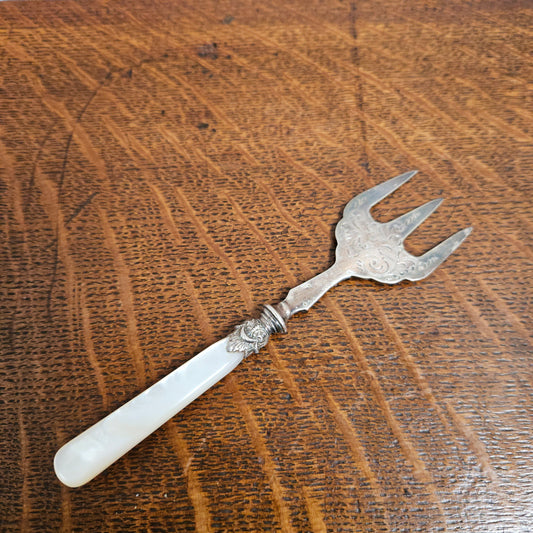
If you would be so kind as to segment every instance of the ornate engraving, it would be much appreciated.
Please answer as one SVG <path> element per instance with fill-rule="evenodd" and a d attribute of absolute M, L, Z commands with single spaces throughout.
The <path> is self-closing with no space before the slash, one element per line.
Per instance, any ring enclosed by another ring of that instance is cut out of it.
<path fill-rule="evenodd" d="M 349 205 L 345 212 L 344 217 L 336 227 L 336 236 L 338 244 L 336 251 L 337 261 L 349 268 L 351 275 L 363 278 L 369 278 L 386 283 L 397 283 L 421 267 L 418 259 L 407 252 L 402 245 L 405 229 L 411 221 L 407 218 L 400 223 L 380 223 L 374 220 L 368 212 L 359 210 Z"/>

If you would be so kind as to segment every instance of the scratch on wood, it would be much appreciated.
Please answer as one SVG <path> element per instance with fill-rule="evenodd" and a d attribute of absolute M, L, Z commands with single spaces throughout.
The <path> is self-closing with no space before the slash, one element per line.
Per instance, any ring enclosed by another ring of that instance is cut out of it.
<path fill-rule="evenodd" d="M 198 294 L 190 275 L 184 271 L 184 275 L 187 288 L 187 292 L 190 296 L 190 300 L 192 304 L 192 309 L 196 316 L 198 324 L 204 339 L 208 339 L 212 338 L 212 332 L 209 326 L 209 318 L 201 303 L 200 299 L 198 298 Z"/>
<path fill-rule="evenodd" d="M 467 441 L 474 452 L 479 461 L 483 470 L 491 481 L 498 483 L 498 477 L 490 463 L 489 455 L 484 445 L 475 432 L 469 425 L 463 416 L 454 409 L 450 402 L 446 401 L 445 405 L 455 424 Z"/>
<path fill-rule="evenodd" d="M 20 526 L 21 524 L 21 531 L 27 531 L 29 527 L 29 518 L 31 513 L 29 488 L 30 468 L 29 462 L 30 458 L 28 443 L 28 439 L 23 418 L 22 408 L 19 403 L 18 410 L 18 421 L 20 441 L 21 456 L 22 484 L 22 512 Z"/>
<path fill-rule="evenodd" d="M 86 207 L 90 204 L 93 199 L 98 193 L 99 192 L 95 191 L 89 195 L 73 212 L 69 217 L 65 223 L 65 226 L 68 226 L 81 212 Z"/>
<path fill-rule="evenodd" d="M 82 320 L 83 334 L 86 351 L 89 362 L 94 371 L 98 389 L 102 397 L 104 407 L 108 408 L 108 399 L 104 380 L 94 345 L 92 334 L 92 330 L 89 309 L 87 305 L 85 288 L 81 285 L 80 290 L 80 308 Z"/>
<path fill-rule="evenodd" d="M 180 188 L 176 188 L 177 196 L 188 214 L 190 219 L 193 223 L 199 235 L 202 239 L 217 256 L 224 261 L 232 273 L 241 293 L 243 299 L 246 305 L 248 312 L 252 312 L 254 308 L 254 304 L 247 289 L 245 282 L 234 264 L 223 250 L 209 234 L 203 223 L 193 209 L 186 196 Z"/>
<path fill-rule="evenodd" d="M 105 213 L 99 209 L 99 213 L 103 230 L 106 246 L 111 253 L 115 270 L 117 277 L 119 293 L 126 317 L 127 331 L 127 340 L 128 348 L 132 356 L 138 384 L 142 388 L 146 383 L 146 374 L 144 361 L 144 357 L 138 336 L 137 322 L 135 314 L 134 303 L 134 297 L 131 284 L 129 268 L 119 249 L 115 233 L 109 222 Z"/>
<path fill-rule="evenodd" d="M 373 496 L 380 505 L 382 509 L 387 526 L 387 530 L 390 531 L 390 526 L 386 503 L 381 496 L 382 488 L 368 461 L 363 447 L 358 437 L 355 429 L 346 415 L 342 410 L 331 394 L 327 392 L 326 397 L 334 418 L 335 422 L 350 450 L 357 467 L 361 469 L 361 471 L 370 484 Z"/>
<path fill-rule="evenodd" d="M 381 409 L 388 424 L 392 432 L 397 439 L 401 448 L 405 458 L 413 466 L 413 473 L 417 480 L 428 488 L 431 501 L 439 508 L 442 517 L 444 517 L 444 511 L 433 478 L 426 468 L 424 463 L 421 459 L 414 446 L 409 440 L 394 415 L 387 400 L 375 373 L 371 368 L 366 358 L 357 338 L 351 330 L 343 313 L 336 303 L 330 298 L 326 297 L 326 301 L 328 306 L 339 322 L 342 326 L 342 330 L 348 339 L 354 355 L 359 367 L 366 372 L 370 378 L 370 385 L 375 399 L 378 405 Z"/>
<path fill-rule="evenodd" d="M 280 522 L 281 527 L 284 532 L 289 532 L 294 531 L 291 522 L 289 510 L 284 500 L 283 489 L 280 482 L 273 462 L 262 437 L 256 420 L 248 404 L 241 394 L 235 377 L 230 374 L 226 378 L 226 382 L 229 386 L 232 393 L 235 397 L 240 411 L 245 421 L 251 440 L 253 446 L 257 452 L 258 456 L 263 459 L 263 468 L 271 486 L 274 502 Z"/>
<path fill-rule="evenodd" d="M 71 489 L 65 485 L 61 484 L 61 527 L 60 531 L 63 533 L 70 533 L 72 530 L 72 510 L 71 493 Z"/>
<path fill-rule="evenodd" d="M 302 489 L 307 512 L 313 533 L 327 533 L 327 529 L 326 525 L 324 521 L 324 515 L 322 511 L 321 507 L 314 497 L 310 488 L 303 486 Z"/>
<path fill-rule="evenodd" d="M 167 424 L 170 434 L 172 444 L 177 454 L 187 485 L 187 493 L 193 506 L 195 518 L 196 531 L 203 533 L 207 533 L 212 531 L 212 523 L 211 514 L 209 508 L 209 498 L 202 489 L 199 477 L 193 463 L 193 458 L 184 439 L 177 428 L 175 423 L 172 421 Z"/>
<path fill-rule="evenodd" d="M 153 193 L 159 207 L 164 222 L 175 241 L 178 245 L 182 243 L 182 238 L 179 230 L 174 221 L 171 210 L 164 196 L 159 188 L 154 184 L 148 184 Z"/>

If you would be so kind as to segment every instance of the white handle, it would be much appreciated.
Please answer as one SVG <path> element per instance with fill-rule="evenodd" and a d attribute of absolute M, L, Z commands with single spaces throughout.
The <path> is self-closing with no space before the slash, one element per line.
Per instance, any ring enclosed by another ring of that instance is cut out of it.
<path fill-rule="evenodd" d="M 226 351 L 227 337 L 212 345 L 115 411 L 64 445 L 55 455 L 54 466 L 57 477 L 67 486 L 78 487 L 88 482 L 139 443 L 195 399 L 234 369 L 244 358 L 243 353 Z"/>

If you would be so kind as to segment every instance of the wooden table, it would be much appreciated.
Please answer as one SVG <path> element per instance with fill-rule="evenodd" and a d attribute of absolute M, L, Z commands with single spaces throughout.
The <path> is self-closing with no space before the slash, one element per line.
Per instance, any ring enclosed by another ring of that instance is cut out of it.
<path fill-rule="evenodd" d="M 531 3 L 495 1 L 451 2 L 341 1 L 78 1 L 0 3 L 1 325 L 1 448 L 0 518 L 2 531 L 347 531 L 527 532 L 533 523 L 532 368 L 531 346 L 532 110 L 527 104 L 533 12 Z M 55 478 L 51 460 L 61 445 L 255 313 L 261 303 L 278 302 L 290 287 L 325 269 L 333 261 L 333 229 L 346 202 L 356 193 L 413 167 L 420 174 L 374 210 L 377 220 L 385 221 L 432 198 L 443 196 L 447 201 L 409 241 L 409 250 L 418 254 L 458 229 L 474 225 L 472 236 L 435 274 L 421 282 L 388 286 L 357 280 L 342 283 L 260 352 L 92 482 L 79 489 L 67 489 Z"/>

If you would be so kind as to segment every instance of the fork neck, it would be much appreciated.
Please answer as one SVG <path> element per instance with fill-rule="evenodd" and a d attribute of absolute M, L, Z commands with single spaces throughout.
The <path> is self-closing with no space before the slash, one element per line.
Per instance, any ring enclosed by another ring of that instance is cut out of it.
<path fill-rule="evenodd" d="M 345 268 L 336 263 L 330 267 L 330 268 L 307 281 L 291 289 L 284 300 L 273 307 L 285 321 L 298 312 L 309 310 L 328 290 L 342 281 L 351 277 L 347 272 Z"/>

